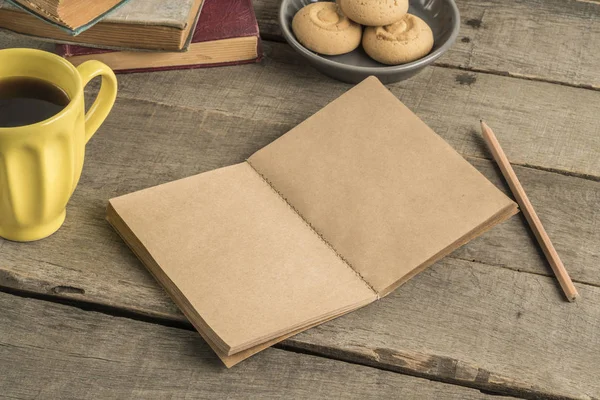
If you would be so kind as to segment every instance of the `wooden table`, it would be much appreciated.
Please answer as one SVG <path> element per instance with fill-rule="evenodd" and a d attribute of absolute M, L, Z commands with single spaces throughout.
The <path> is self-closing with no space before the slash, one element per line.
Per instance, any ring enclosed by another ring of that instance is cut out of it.
<path fill-rule="evenodd" d="M 283 43 L 276 21 L 277 0 L 254 1 L 264 40 L 266 56 L 260 64 L 213 69 L 120 75 L 120 93 L 113 112 L 88 146 L 83 176 L 70 203 L 65 227 L 48 239 L 28 244 L 0 241 L 0 397 L 24 399 L 227 398 L 423 398 L 492 399 L 497 393 L 521 398 L 600 399 L 600 59 L 600 4 L 593 0 L 458 0 L 463 24 L 457 43 L 439 62 L 408 81 L 388 86 L 394 93 L 490 180 L 507 190 L 479 135 L 479 118 L 484 118 L 494 129 L 582 295 L 580 302 L 568 304 L 520 214 L 444 259 L 382 301 L 293 337 L 227 371 L 167 296 L 104 220 L 108 198 L 242 161 L 351 87 L 320 75 Z M 2 35 L 0 47 L 30 46 L 50 49 L 50 45 Z M 87 98 L 98 88 L 95 81 Z"/>

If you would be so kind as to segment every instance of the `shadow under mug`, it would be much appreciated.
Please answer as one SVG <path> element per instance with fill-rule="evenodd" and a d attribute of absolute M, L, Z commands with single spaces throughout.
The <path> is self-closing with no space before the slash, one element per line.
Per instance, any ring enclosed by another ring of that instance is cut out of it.
<path fill-rule="evenodd" d="M 31 241 L 45 238 L 58 230 L 65 220 L 66 206 L 78 183 L 82 171 L 86 144 L 107 117 L 115 101 L 117 92 L 117 79 L 109 67 L 98 61 L 88 61 L 76 68 L 69 62 L 55 54 L 33 49 L 0 49 L 0 79 L 12 77 L 29 77 L 45 80 L 63 89 L 69 97 L 70 103 L 57 114 L 43 121 L 34 124 L 15 127 L 0 127 L 0 237 L 15 241 Z M 102 76 L 102 85 L 97 97 L 86 114 L 84 103 L 84 86 L 96 76 Z"/>

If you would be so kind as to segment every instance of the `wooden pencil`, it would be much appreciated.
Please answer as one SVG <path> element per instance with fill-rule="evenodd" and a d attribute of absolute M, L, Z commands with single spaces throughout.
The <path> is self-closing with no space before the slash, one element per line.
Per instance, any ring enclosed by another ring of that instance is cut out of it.
<path fill-rule="evenodd" d="M 510 163 L 493 132 L 485 122 L 481 121 L 482 132 L 486 143 L 499 167 L 519 205 L 556 276 L 564 293 L 569 301 L 575 301 L 579 295 L 570 277 L 534 209 L 516 175 Z"/>

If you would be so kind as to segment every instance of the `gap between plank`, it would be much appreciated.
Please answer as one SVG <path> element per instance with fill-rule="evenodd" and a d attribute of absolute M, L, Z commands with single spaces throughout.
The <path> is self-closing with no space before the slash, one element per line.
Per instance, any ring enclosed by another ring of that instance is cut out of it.
<path fill-rule="evenodd" d="M 490 263 L 483 261 L 470 258 L 463 258 L 455 256 L 451 254 L 446 257 L 453 259 L 486 266 L 487 267 L 504 268 L 512 271 L 550 278 L 556 280 L 555 274 L 551 273 L 546 274 L 542 272 L 529 271 L 514 267 L 504 264 L 496 264 Z M 592 283 L 574 279 L 572 281 L 579 284 L 593 287 L 600 288 L 600 284 Z"/>
<path fill-rule="evenodd" d="M 10 294 L 18 297 L 38 300 L 61 304 L 67 306 L 77 308 L 83 311 L 94 312 L 114 317 L 120 317 L 143 322 L 156 324 L 179 329 L 190 330 L 196 331 L 188 320 L 178 320 L 173 318 L 147 315 L 140 312 L 122 307 L 106 305 L 101 303 L 84 300 L 79 300 L 68 297 L 62 297 L 58 295 L 46 294 L 3 286 L 0 286 L 0 293 Z"/>
<path fill-rule="evenodd" d="M 230 117 L 237 117 L 236 115 L 228 111 L 217 109 L 213 109 L 195 108 L 177 105 L 151 100 L 133 97 L 121 96 L 118 99 L 125 100 L 135 101 L 184 110 L 192 112 L 201 112 L 218 114 Z M 511 165 L 515 165 L 520 167 L 538 170 L 546 172 L 554 173 L 565 176 L 578 178 L 595 182 L 600 182 L 600 176 L 577 172 L 548 167 L 539 166 L 526 163 L 519 163 L 511 162 Z M 461 154 L 462 157 L 469 160 L 470 158 L 495 162 L 490 158 L 482 157 L 474 155 L 467 155 Z M 260 119 L 245 117 L 239 117 L 241 118 L 256 121 L 261 121 Z"/>
<path fill-rule="evenodd" d="M 467 67 L 440 62 L 435 62 L 433 65 L 437 67 L 485 74 L 506 77 L 517 79 L 546 83 L 559 85 L 574 88 L 595 91 L 600 91 L 600 86 L 596 86 L 591 84 L 584 84 L 572 83 L 530 75 L 513 72 L 488 69 L 473 67 Z"/>
<path fill-rule="evenodd" d="M 497 70 L 473 67 L 467 67 L 459 65 L 455 65 L 443 62 L 436 61 L 432 65 L 437 67 L 472 72 L 487 74 L 512 78 L 560 85 L 575 88 L 596 91 L 600 91 L 600 86 L 590 84 L 574 83 L 532 75 L 523 74 L 515 72 Z M 284 39 L 274 34 L 261 34 L 262 40 L 278 43 L 286 43 Z M 576 1 L 600 4 L 600 0 L 576 0 Z"/>
<path fill-rule="evenodd" d="M 484 380 L 480 381 L 476 378 L 472 381 L 468 381 L 441 376 L 426 372 L 420 372 L 416 370 L 401 366 L 401 360 L 398 364 L 379 362 L 379 357 L 394 357 L 393 351 L 388 349 L 374 349 L 378 359 L 374 360 L 358 352 L 336 349 L 331 350 L 327 347 L 309 344 L 305 345 L 299 344 L 295 346 L 285 342 L 294 342 L 293 338 L 279 344 L 278 348 L 292 352 L 328 358 L 348 363 L 366 366 L 385 371 L 393 372 L 438 382 L 475 389 L 485 394 L 503 397 L 508 396 L 533 400 L 541 399 L 556 400 L 577 400 L 577 398 L 564 395 L 549 393 L 524 383 L 516 382 L 517 386 L 513 387 L 488 382 Z M 430 355 L 426 356 L 443 364 L 451 364 L 455 366 L 461 361 L 442 356 Z M 479 369 L 489 375 L 494 372 Z"/>
<path fill-rule="evenodd" d="M 146 323 L 150 323 L 177 329 L 196 332 L 195 328 L 187 321 L 178 321 L 141 315 L 136 312 L 120 308 L 75 300 L 58 298 L 54 296 L 0 287 L 0 292 L 26 299 L 30 299 L 55 303 L 89 312 L 95 312 L 112 317 L 125 318 Z M 511 388 L 496 390 L 491 388 L 465 384 L 461 382 L 455 382 L 438 377 L 432 374 L 421 374 L 413 370 L 391 368 L 372 362 L 355 361 L 349 358 L 339 357 L 329 351 L 319 351 L 309 350 L 300 346 L 294 346 L 293 340 L 288 344 L 289 339 L 283 342 L 275 344 L 273 348 L 284 351 L 324 358 L 368 368 L 372 368 L 403 375 L 412 376 L 441 383 L 474 389 L 488 395 L 501 396 L 514 396 L 518 391 Z M 571 400 L 571 398 L 557 396 L 549 397 L 543 392 L 544 397 L 553 400 Z M 533 396 L 520 398 L 527 399 L 533 399 L 540 398 L 540 392 Z M 439 357 L 435 355 L 427 355 L 434 358 Z"/>
<path fill-rule="evenodd" d="M 571 171 L 548 167 L 539 166 L 526 163 L 513 162 L 509 160 L 511 165 L 520 167 L 525 168 L 532 169 L 555 174 L 596 182 L 600 182 L 600 176 Z M 468 160 L 469 158 L 487 161 L 491 161 L 494 165 L 498 165 L 493 159 L 474 155 L 463 155 L 464 158 Z"/>

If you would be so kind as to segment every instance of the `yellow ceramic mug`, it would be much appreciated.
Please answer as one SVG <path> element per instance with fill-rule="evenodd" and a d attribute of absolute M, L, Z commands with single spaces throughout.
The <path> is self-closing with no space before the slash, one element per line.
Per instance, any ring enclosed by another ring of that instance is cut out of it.
<path fill-rule="evenodd" d="M 86 144 L 108 115 L 115 101 L 117 90 L 117 80 L 111 69 L 98 61 L 88 61 L 75 68 L 71 63 L 56 55 L 44 51 L 29 49 L 0 49 L 0 79 L 11 77 L 30 77 L 46 80 L 63 89 L 69 96 L 70 102 L 62 111 L 46 120 L 30 125 L 0 128 L 0 237 L 16 241 L 31 241 L 44 238 L 57 231 L 64 222 L 67 203 L 76 187 L 82 171 Z M 102 85 L 96 100 L 85 114 L 83 87 L 95 76 L 102 76 Z"/>

